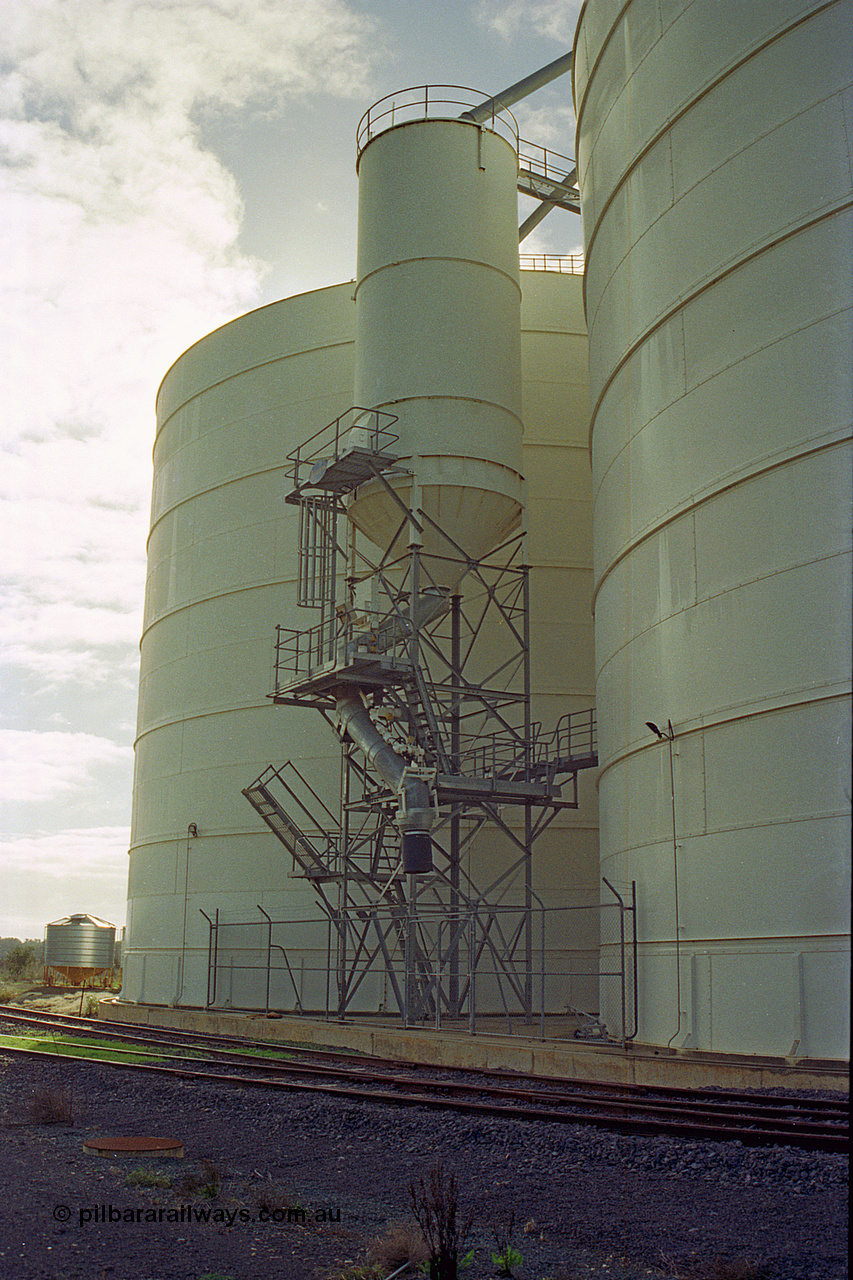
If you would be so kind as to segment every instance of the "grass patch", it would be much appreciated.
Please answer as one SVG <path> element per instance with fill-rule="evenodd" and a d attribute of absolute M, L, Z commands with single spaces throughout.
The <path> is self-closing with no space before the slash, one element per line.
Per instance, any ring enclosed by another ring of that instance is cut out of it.
<path fill-rule="evenodd" d="M 4 1047 L 23 1049 L 51 1054 L 58 1057 L 89 1058 L 127 1062 L 146 1062 L 154 1064 L 167 1062 L 168 1058 L 161 1055 L 149 1054 L 140 1051 L 138 1046 L 128 1045 L 102 1040 L 96 1040 L 81 1042 L 59 1035 L 45 1038 L 3 1035 L 0 1038 L 0 1050 Z"/>
<path fill-rule="evenodd" d="M 130 1172 L 126 1180 L 128 1185 L 133 1186 L 149 1188 L 167 1189 L 172 1187 L 173 1181 L 171 1177 L 153 1168 L 145 1168 L 141 1167 Z"/>

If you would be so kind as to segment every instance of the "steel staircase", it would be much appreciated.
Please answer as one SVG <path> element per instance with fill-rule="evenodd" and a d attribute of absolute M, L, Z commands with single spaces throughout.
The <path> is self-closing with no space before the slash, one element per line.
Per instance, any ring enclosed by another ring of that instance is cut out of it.
<path fill-rule="evenodd" d="M 266 824 L 288 851 L 306 878 L 316 882 L 336 879 L 338 875 L 336 863 L 340 845 L 340 829 L 335 819 L 293 764 L 289 762 L 282 770 L 276 770 L 271 766 L 242 793 Z M 318 822 L 282 775 L 285 769 L 291 769 L 324 811 L 322 819 Z M 319 833 L 310 837 L 284 806 L 285 802 L 305 815 L 306 822 Z"/>

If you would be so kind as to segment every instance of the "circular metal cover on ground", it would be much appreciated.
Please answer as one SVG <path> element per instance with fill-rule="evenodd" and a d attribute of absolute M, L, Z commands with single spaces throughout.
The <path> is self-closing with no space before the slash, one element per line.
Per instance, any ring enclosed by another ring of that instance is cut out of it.
<path fill-rule="evenodd" d="M 86 1140 L 83 1145 L 87 1152 L 102 1156 L 150 1154 L 165 1157 L 173 1157 L 180 1158 L 184 1156 L 184 1144 L 177 1139 L 147 1136 L 122 1135 L 100 1137 Z"/>

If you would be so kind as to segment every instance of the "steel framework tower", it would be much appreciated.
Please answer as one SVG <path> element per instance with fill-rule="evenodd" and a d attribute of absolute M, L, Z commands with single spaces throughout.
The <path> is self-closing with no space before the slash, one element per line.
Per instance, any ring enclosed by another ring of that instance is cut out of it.
<path fill-rule="evenodd" d="M 266 770 L 244 793 L 314 886 L 335 930 L 338 1016 L 345 1014 L 371 965 L 383 964 L 399 1013 L 407 1021 L 463 1013 L 480 956 L 490 953 L 501 1003 L 531 1015 L 534 890 L 531 864 L 535 842 L 561 809 L 577 807 L 577 771 L 597 764 L 595 712 L 566 715 L 549 733 L 531 721 L 528 576 L 521 530 L 481 557 L 472 557 L 421 508 L 405 507 L 391 481 L 409 473 L 397 464 L 393 415 L 353 408 L 291 454 L 294 487 L 287 500 L 300 507 L 300 603 L 320 610 L 320 622 L 307 630 L 277 629 L 275 703 L 317 710 L 342 740 L 341 809 L 337 816 L 326 809 L 293 763 Z M 346 498 L 368 480 L 376 480 L 398 507 L 400 523 L 381 558 L 347 518 Z M 478 886 L 463 870 L 462 855 L 484 827 L 501 836 L 505 855 L 491 866 L 488 882 Z"/>

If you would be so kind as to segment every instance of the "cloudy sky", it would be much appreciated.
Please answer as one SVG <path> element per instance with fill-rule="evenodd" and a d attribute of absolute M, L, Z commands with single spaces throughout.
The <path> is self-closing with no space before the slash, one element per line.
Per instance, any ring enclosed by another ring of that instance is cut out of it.
<path fill-rule="evenodd" d="M 0 936 L 42 937 L 44 923 L 81 909 L 124 924 L 138 656 L 156 388 L 167 367 L 194 340 L 239 313 L 289 294 L 351 278 L 355 272 L 355 126 L 365 107 L 392 90 L 418 83 L 456 83 L 495 93 L 563 53 L 571 44 L 580 0 L 515 0 L 499 5 L 466 0 L 8 0 L 0 32 L 0 245 L 2 412 L 0 680 Z M 571 155 L 574 124 L 565 77 L 514 109 L 525 137 Z M 579 219 L 554 212 L 524 245 L 528 251 L 570 252 L 580 246 Z"/>

